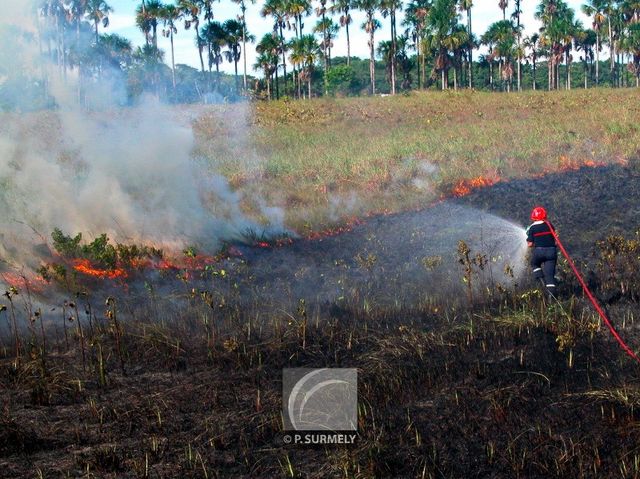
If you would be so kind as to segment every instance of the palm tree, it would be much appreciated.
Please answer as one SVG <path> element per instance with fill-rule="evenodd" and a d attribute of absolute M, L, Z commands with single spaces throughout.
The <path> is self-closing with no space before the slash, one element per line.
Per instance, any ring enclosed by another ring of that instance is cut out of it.
<path fill-rule="evenodd" d="M 538 33 L 533 33 L 530 37 L 525 37 L 524 41 L 524 45 L 525 49 L 529 49 L 530 53 L 527 58 L 530 58 L 532 63 L 532 74 L 533 78 L 532 85 L 533 90 L 536 90 L 537 85 L 536 78 L 536 70 L 537 62 L 539 55 L 539 41 L 540 37 Z"/>
<path fill-rule="evenodd" d="M 397 39 L 396 10 L 403 8 L 401 0 L 381 0 L 381 13 L 385 19 L 388 15 L 390 19 L 391 35 L 391 93 L 393 96 L 396 92 L 396 61 Z"/>
<path fill-rule="evenodd" d="M 634 74 L 635 78 L 636 87 L 640 87 L 640 22 L 637 21 L 630 24 L 628 28 L 627 36 L 623 45 L 624 49 L 629 52 L 632 57 L 632 61 L 629 66 L 630 70 Z"/>
<path fill-rule="evenodd" d="M 70 51 L 70 63 L 77 65 L 79 74 L 77 85 L 77 92 L 79 104 L 82 100 L 82 96 L 84 75 L 83 68 L 81 68 L 82 49 L 81 46 L 81 31 L 86 13 L 88 4 L 88 0 L 70 0 L 68 13 L 69 20 L 75 22 L 76 35 L 74 51 Z"/>
<path fill-rule="evenodd" d="M 408 54 L 407 50 L 410 45 L 408 35 L 405 34 L 398 37 L 397 41 L 396 62 L 400 74 L 402 78 L 402 82 L 401 86 L 403 90 L 410 90 L 412 82 L 411 72 L 414 65 L 414 61 Z"/>
<path fill-rule="evenodd" d="M 131 64 L 133 52 L 131 41 L 126 38 L 116 34 L 102 34 L 99 38 L 99 42 L 97 46 L 97 50 L 102 59 L 106 60 L 113 68 L 120 70 L 124 70 Z"/>
<path fill-rule="evenodd" d="M 160 0 L 145 0 L 136 8 L 136 24 L 145 35 L 146 45 L 151 44 L 157 49 L 157 29 L 158 23 L 161 18 L 161 14 L 163 5 Z"/>
<path fill-rule="evenodd" d="M 407 48 L 409 41 L 408 36 L 402 34 L 397 40 L 397 51 L 395 51 L 395 61 L 398 68 L 397 70 L 402 74 L 402 88 L 406 90 L 411 87 L 411 77 L 410 73 L 413 63 L 407 54 Z M 387 79 L 391 84 L 391 71 L 392 57 L 394 53 L 392 42 L 389 40 L 379 42 L 377 49 L 377 53 L 384 63 L 386 67 Z"/>
<path fill-rule="evenodd" d="M 151 43 L 150 39 L 152 27 L 151 26 L 151 19 L 148 14 L 144 0 L 136 9 L 136 14 L 135 19 L 136 25 L 141 31 L 145 37 L 145 45 L 150 45 Z"/>
<path fill-rule="evenodd" d="M 267 90 L 267 99 L 271 100 L 271 78 L 276 68 L 278 60 L 278 55 L 274 56 L 267 53 L 262 53 L 257 56 L 256 61 L 252 67 L 256 70 L 262 70 L 263 72 Z"/>
<path fill-rule="evenodd" d="M 246 48 L 247 36 L 246 13 L 246 9 L 247 9 L 245 0 L 231 0 L 235 3 L 239 4 L 241 12 L 239 19 L 242 25 L 242 45 L 243 67 L 243 85 L 245 92 L 247 89 L 247 69 Z M 250 0 L 251 4 L 255 4 L 255 0 Z M 251 42 L 255 41 L 255 36 L 250 36 L 254 39 Z"/>
<path fill-rule="evenodd" d="M 595 59 L 596 63 L 595 70 L 595 80 L 596 86 L 599 85 L 599 53 L 601 49 L 601 30 L 605 20 L 604 12 L 605 4 L 604 0 L 589 0 L 586 4 L 582 5 L 581 10 L 586 15 L 593 18 L 592 26 L 596 34 Z"/>
<path fill-rule="evenodd" d="M 312 6 L 310 0 L 285 0 L 285 6 L 287 22 L 287 30 L 294 30 L 296 40 L 302 36 L 304 27 L 303 16 L 308 16 L 312 10 Z M 293 70 L 292 74 L 294 87 L 294 92 L 298 91 L 298 97 L 300 97 L 300 91 L 299 84 L 296 91 L 296 85 L 298 77 L 297 66 L 293 64 Z M 287 47 L 288 48 L 292 47 L 290 43 Z"/>
<path fill-rule="evenodd" d="M 79 54 L 80 48 L 80 35 L 81 25 L 83 20 L 86 15 L 87 10 L 88 6 L 88 0 L 71 0 L 69 7 L 69 13 L 76 26 L 76 49 Z"/>
<path fill-rule="evenodd" d="M 380 22 L 375 17 L 375 13 L 378 9 L 380 5 L 379 0 L 356 0 L 355 4 L 357 8 L 365 12 L 366 19 L 362 26 L 365 32 L 369 34 L 369 38 L 368 43 L 370 51 L 370 56 L 369 67 L 371 86 L 371 94 L 375 94 L 375 41 L 374 43 L 375 32 L 380 26 Z"/>
<path fill-rule="evenodd" d="M 582 62 L 583 60 L 584 82 L 584 88 L 588 89 L 589 69 L 589 62 L 593 62 L 594 54 L 594 47 L 596 43 L 596 32 L 591 29 L 583 29 L 575 33 L 575 42 L 576 50 L 583 50 Z"/>
<path fill-rule="evenodd" d="M 499 0 L 498 7 L 502 10 L 503 16 L 503 20 L 506 20 L 506 9 L 508 6 L 508 0 Z"/>
<path fill-rule="evenodd" d="M 47 19 L 53 23 L 52 27 L 49 32 L 50 38 L 54 40 L 55 50 L 55 57 L 54 59 L 49 42 L 49 52 L 51 59 L 60 69 L 63 74 L 66 78 L 67 49 L 65 43 L 65 31 L 67 24 L 67 19 L 70 14 L 62 0 L 47 0 L 41 5 L 42 13 Z M 97 36 L 96 43 L 97 45 Z"/>
<path fill-rule="evenodd" d="M 319 0 L 319 6 L 316 10 L 316 16 L 321 18 L 316 27 L 316 32 L 322 33 L 322 40 L 321 44 L 324 62 L 324 73 L 325 95 L 328 93 L 327 75 L 330 67 L 329 58 L 327 54 L 327 50 L 330 42 L 327 35 L 328 33 L 328 24 L 326 20 L 327 7 L 326 6 L 327 0 Z"/>
<path fill-rule="evenodd" d="M 392 75 L 391 68 L 393 52 L 393 48 L 391 40 L 379 41 L 376 51 L 378 57 L 383 61 L 385 65 L 386 75 L 389 82 L 391 85 L 391 79 Z"/>
<path fill-rule="evenodd" d="M 522 0 L 515 0 L 515 8 L 513 13 L 511 17 L 515 21 L 515 25 L 517 45 L 517 90 L 521 92 L 521 62 L 522 56 L 521 37 L 522 33 L 521 16 L 522 12 L 521 5 Z"/>
<path fill-rule="evenodd" d="M 350 59 L 351 57 L 350 50 L 350 36 L 349 27 L 352 23 L 352 18 L 350 12 L 353 7 L 354 0 L 332 0 L 332 5 L 329 10 L 333 13 L 340 13 L 340 18 L 339 20 L 340 26 L 345 28 L 347 48 L 347 64 L 349 67 L 351 63 Z"/>
<path fill-rule="evenodd" d="M 284 89 L 286 94 L 286 56 L 285 58 L 286 49 L 283 30 L 286 25 L 287 16 L 286 15 L 287 9 L 286 0 L 266 0 L 260 13 L 262 17 L 272 16 L 274 21 L 273 32 L 279 35 L 279 52 L 282 56 L 282 61 L 284 80 Z M 278 96 L 278 87 L 277 72 L 276 75 L 276 91 Z"/>
<path fill-rule="evenodd" d="M 320 48 L 314 36 L 315 35 L 307 34 L 293 40 L 292 45 L 290 59 L 293 64 L 301 67 L 301 80 L 306 80 L 308 87 L 308 98 L 311 98 L 312 94 L 312 74 L 314 65 L 320 54 Z"/>
<path fill-rule="evenodd" d="M 295 32 L 296 38 L 302 37 L 304 24 L 303 20 L 303 16 L 307 16 L 311 14 L 312 8 L 311 4 L 309 0 L 288 0 L 287 5 L 287 12 L 288 16 L 294 19 L 293 26 Z"/>
<path fill-rule="evenodd" d="M 603 0 L 603 13 L 606 14 L 608 35 L 609 39 L 610 59 L 610 82 L 612 87 L 615 86 L 615 72 L 616 68 L 615 57 L 615 48 L 613 23 L 612 19 L 616 14 L 616 6 L 613 0 Z"/>
<path fill-rule="evenodd" d="M 98 25 L 101 23 L 105 29 L 109 24 L 109 15 L 113 9 L 109 6 L 105 0 L 88 0 L 86 7 L 86 16 L 93 22 L 95 31 L 95 40 L 98 45 L 99 37 Z"/>
<path fill-rule="evenodd" d="M 578 20 L 574 20 L 574 11 L 570 8 L 565 18 L 566 23 L 564 32 L 563 45 L 565 57 L 566 71 L 566 89 L 571 89 L 571 64 L 573 60 L 571 53 L 572 50 L 576 41 L 576 37 L 584 30 L 582 23 Z"/>
<path fill-rule="evenodd" d="M 427 21 L 428 29 L 428 33 L 426 41 L 428 47 L 436 55 L 433 70 L 434 75 L 439 72 L 441 77 L 441 87 L 444 91 L 448 86 L 448 71 L 451 65 L 449 57 L 449 45 L 456 43 L 449 38 L 456 33 L 458 22 L 458 17 L 456 11 L 456 0 L 435 0 L 429 12 Z"/>
<path fill-rule="evenodd" d="M 474 39 L 473 38 L 472 29 L 472 19 L 471 10 L 473 6 L 473 0 L 460 0 L 460 10 L 465 11 L 467 19 L 467 32 L 470 40 Z M 470 41 L 468 51 L 468 82 L 469 88 L 473 88 L 473 41 Z"/>
<path fill-rule="evenodd" d="M 492 54 L 493 58 L 498 58 L 500 65 L 500 76 L 507 91 L 510 91 L 510 87 L 513 74 L 513 67 L 512 63 L 513 57 L 517 54 L 515 25 L 509 20 L 503 20 L 494 23 L 490 26 L 483 36 L 482 40 L 484 44 L 492 44 Z"/>
<path fill-rule="evenodd" d="M 461 68 L 462 62 L 463 52 L 468 49 L 469 40 L 468 31 L 460 24 L 456 25 L 451 33 L 445 37 L 444 44 L 449 51 L 452 52 L 453 62 L 452 60 L 454 90 L 457 90 L 458 86 L 458 69 Z"/>
<path fill-rule="evenodd" d="M 332 19 L 328 17 L 324 17 L 324 19 L 317 22 L 313 29 L 313 32 L 321 34 L 322 40 L 319 45 L 324 60 L 325 68 L 324 72 L 325 88 L 325 95 L 328 94 L 328 89 L 327 76 L 328 72 L 331 67 L 331 49 L 333 46 L 333 42 L 339 30 L 338 25 L 334 23 Z"/>
<path fill-rule="evenodd" d="M 205 44 L 204 40 L 200 36 L 200 30 L 199 26 L 200 22 L 200 16 L 203 10 L 203 5 L 201 1 L 197 0 L 178 0 L 178 5 L 184 16 L 184 24 L 185 30 L 189 30 L 193 24 L 196 37 L 196 45 L 198 49 L 199 58 L 201 66 L 201 70 L 204 75 L 205 69 L 203 57 L 203 51 Z"/>
<path fill-rule="evenodd" d="M 172 80 L 173 87 L 175 96 L 176 91 L 175 68 L 174 41 L 174 35 L 177 34 L 177 29 L 176 24 L 183 18 L 183 12 L 177 6 L 169 4 L 165 6 L 160 13 L 160 17 L 162 20 L 165 27 L 162 32 L 165 37 L 170 38 L 171 50 Z"/>
<path fill-rule="evenodd" d="M 549 89 L 557 89 L 559 85 L 559 66 L 564 56 L 569 59 L 566 43 L 571 40 L 571 31 L 575 28 L 574 11 L 562 0 L 542 0 L 535 13 L 535 18 L 542 21 L 543 25 L 541 29 L 541 38 L 540 43 L 548 49 L 549 68 L 548 72 L 549 84 Z"/>
<path fill-rule="evenodd" d="M 207 45 L 208 53 L 208 65 L 209 73 L 211 73 L 212 66 L 215 64 L 216 68 L 216 89 L 218 89 L 220 84 L 220 74 L 219 67 L 223 60 L 222 49 L 226 43 L 226 33 L 221 23 L 216 21 L 210 21 L 202 27 L 201 36 Z"/>
<path fill-rule="evenodd" d="M 159 94 L 159 89 L 162 70 L 164 66 L 164 55 L 163 51 L 152 45 L 145 44 L 143 47 L 138 47 L 133 55 L 134 67 L 130 78 L 135 78 L 138 71 L 141 77 L 142 90 L 145 84 L 150 83 L 157 97 Z"/>
<path fill-rule="evenodd" d="M 236 92 L 239 91 L 238 78 L 238 63 L 241 57 L 242 48 L 241 44 L 243 40 L 253 41 L 254 37 L 243 30 L 243 26 L 242 22 L 231 19 L 224 22 L 222 26 L 225 34 L 225 41 L 228 48 L 225 54 L 227 61 L 234 63 L 235 79 L 235 84 Z"/>
<path fill-rule="evenodd" d="M 431 7 L 431 0 L 412 0 L 407 6 L 405 10 L 405 17 L 402 25 L 408 27 L 407 33 L 410 32 L 417 54 L 419 65 L 419 87 L 424 89 L 426 74 L 426 57 L 424 45 L 425 41 L 426 23 L 428 14 Z"/>
<path fill-rule="evenodd" d="M 258 68 L 263 70 L 267 84 L 269 99 L 271 98 L 270 87 L 270 82 L 271 76 L 275 73 L 276 78 L 275 82 L 276 88 L 276 98 L 279 98 L 278 83 L 278 74 L 277 70 L 280 47 L 280 43 L 275 33 L 270 33 L 264 35 L 260 41 L 256 46 L 256 51 L 259 56 L 256 65 L 259 65 Z"/>

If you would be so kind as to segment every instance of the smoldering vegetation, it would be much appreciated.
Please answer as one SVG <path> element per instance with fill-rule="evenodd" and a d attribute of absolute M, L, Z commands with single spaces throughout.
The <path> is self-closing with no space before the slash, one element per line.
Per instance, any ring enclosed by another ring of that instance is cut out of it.
<path fill-rule="evenodd" d="M 526 246 L 522 227 L 476 209 L 443 202 L 423 210 L 391 215 L 372 216 L 338 230 L 320 232 L 310 238 L 231 245 L 232 255 L 202 271 L 192 272 L 188 284 L 191 288 L 211 295 L 220 304 L 235 303 L 240 307 L 265 313 L 275 311 L 294 311 L 302 301 L 313 311 L 334 307 L 401 308 L 424 304 L 436 305 L 445 302 L 453 309 L 475 299 L 481 301 L 497 291 L 512 290 L 522 278 Z M 162 281 L 155 272 L 159 291 L 176 291 L 175 277 Z"/>
<path fill-rule="evenodd" d="M 114 241 L 147 244 L 178 251 L 188 246 L 196 246 L 215 251 L 224 241 L 239 240 L 250 230 L 266 236 L 285 233 L 280 211 L 258 197 L 251 199 L 257 206 L 258 220 L 249 219 L 240 208 L 242 197 L 231 188 L 219 171 L 215 159 L 194 158 L 194 135 L 189 118 L 177 118 L 173 111 L 151 96 L 142 96 L 135 106 L 121 109 L 122 78 L 110 73 L 109 63 L 101 65 L 99 75 L 88 76 L 80 70 L 65 66 L 63 73 L 51 58 L 47 43 L 49 24 L 37 14 L 34 1 L 5 7 L 11 13 L 0 19 L 0 39 L 13 50 L 2 54 L 3 69 L 0 73 L 0 88 L 2 94 L 19 100 L 13 112 L 4 114 L 0 132 L 0 204 L 3 213 L 0 222 L 0 256 L 4 269 L 36 268 L 44 260 L 42 246 L 55 228 L 93 238 L 105 233 Z M 47 95 L 48 110 L 24 114 L 42 105 L 28 94 L 30 85 L 38 88 Z M 241 125 L 252 114 L 249 105 L 236 105 L 233 115 Z M 245 140 L 242 134 L 229 138 L 229 148 L 240 147 Z M 246 164 L 250 166 L 256 157 L 247 157 Z"/>
<path fill-rule="evenodd" d="M 636 465 L 638 384 L 637 367 L 620 351 L 576 290 L 576 285 L 561 262 L 562 291 L 559 302 L 546 302 L 535 288 L 512 290 L 454 309 L 419 303 L 412 306 L 369 308 L 363 303 L 313 309 L 301 301 L 295 308 L 262 312 L 212 300 L 183 277 L 182 308 L 167 315 L 152 288 L 140 311 L 114 295 L 100 304 L 89 296 L 71 297 L 55 311 L 41 311 L 18 341 L 18 356 L 11 331 L 4 332 L 0 378 L 5 407 L 0 418 L 0 456 L 8 476 L 28 476 L 35 467 L 46 475 L 92 474 L 99 477 L 267 477 L 438 477 L 474 474 L 480 477 L 609 477 L 620 473 L 632 477 L 639 472 Z M 570 220 L 590 203 L 592 219 L 601 224 L 611 221 L 612 231 L 640 220 L 635 211 L 637 172 L 629 168 L 597 168 L 544 176 L 521 185 L 497 184 L 455 201 L 467 206 L 435 205 L 436 211 L 468 212 L 473 219 L 491 219 L 475 208 L 491 202 L 506 217 L 518 218 L 522 192 L 543 192 L 554 201 L 557 227 L 591 278 L 594 290 L 622 335 L 635 350 L 640 342 L 637 326 L 640 245 L 634 235 L 582 235 L 584 225 Z M 359 372 L 359 438 L 354 446 L 302 448 L 282 444 L 281 372 L 283 367 L 357 367 Z M 427 212 L 372 219 L 336 237 L 268 249 L 241 247 L 248 264 L 286 262 L 306 251 L 336 255 L 364 242 L 367 232 L 401 236 L 418 226 L 434 234 Z M 10 322 L 21 296 L 9 296 L 0 317 Z M 41 316 L 56 324 L 49 336 L 40 335 Z M 464 286 L 464 263 L 448 270 Z M 217 267 L 211 280 L 223 282 L 232 275 Z M 616 191 L 628 193 L 615 201 Z M 599 203 L 587 202 L 593 194 Z"/>

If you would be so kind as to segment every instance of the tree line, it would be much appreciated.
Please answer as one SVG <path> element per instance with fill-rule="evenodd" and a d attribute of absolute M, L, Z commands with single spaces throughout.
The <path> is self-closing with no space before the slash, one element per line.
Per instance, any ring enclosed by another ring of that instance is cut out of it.
<path fill-rule="evenodd" d="M 447 89 L 470 88 L 506 91 L 544 88 L 549 90 L 576 87 L 576 77 L 584 87 L 604 85 L 615 87 L 640 86 L 640 0 L 589 0 L 580 8 L 592 23 L 586 28 L 564 0 L 542 0 L 535 8 L 535 17 L 541 24 L 539 30 L 526 36 L 522 20 L 522 0 L 497 0 L 500 17 L 479 36 L 472 27 L 473 0 L 318 0 L 266 0 L 260 5 L 253 5 L 253 0 L 232 0 L 237 6 L 237 17 L 219 22 L 217 12 L 220 3 L 209 0 L 177 0 L 168 4 L 158 0 L 142 0 L 135 10 L 137 28 L 144 34 L 145 44 L 135 49 L 129 39 L 107 32 L 112 8 L 106 0 L 40 0 L 36 9 L 39 52 L 57 66 L 58 74 L 65 79 L 70 71 L 79 73 L 78 95 L 81 99 L 96 81 L 112 76 L 125 80 L 128 100 L 147 90 L 174 102 L 232 99 L 250 95 L 269 99 L 284 96 L 300 98 L 329 94 L 396 93 L 413 89 Z M 252 67 L 262 75 L 258 79 L 248 74 L 247 45 L 256 42 L 246 23 L 247 8 L 256 8 L 274 27 L 255 44 L 257 58 Z M 175 63 L 174 36 L 190 30 L 200 63 L 200 70 Z M 354 12 L 363 12 L 365 21 L 359 27 L 366 33 L 369 59 L 353 58 L 350 51 Z M 332 58 L 332 48 L 341 29 L 345 32 L 346 57 Z M 157 46 L 159 34 L 169 39 L 171 61 L 165 64 L 166 53 Z M 234 76 L 222 74 L 219 67 L 226 61 L 234 64 Z M 381 18 L 389 18 L 389 31 L 381 33 Z"/>

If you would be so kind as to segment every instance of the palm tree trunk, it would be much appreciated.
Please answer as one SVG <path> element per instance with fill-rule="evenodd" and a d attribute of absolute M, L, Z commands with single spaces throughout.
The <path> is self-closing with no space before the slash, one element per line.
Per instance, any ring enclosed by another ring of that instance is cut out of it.
<path fill-rule="evenodd" d="M 243 27 L 242 36 L 242 42 L 243 64 L 243 85 L 245 92 L 247 89 L 247 70 L 246 47 L 246 17 L 245 15 L 246 9 L 244 1 L 241 2 L 242 22 L 242 29 Z"/>
<path fill-rule="evenodd" d="M 536 89 L 536 59 L 534 56 L 532 59 L 533 77 L 532 87 L 535 92 Z"/>
<path fill-rule="evenodd" d="M 469 57 L 468 74 L 469 88 L 473 88 L 473 45 L 470 44 L 469 49 L 469 54 L 468 52 Z M 472 28 L 471 7 L 467 11 L 467 21 L 469 38 L 472 39 Z"/>
<path fill-rule="evenodd" d="M 490 90 L 493 91 L 493 63 L 490 59 L 489 61 L 489 76 Z"/>
<path fill-rule="evenodd" d="M 351 56 L 350 53 L 350 35 L 349 31 L 348 14 L 348 9 L 345 9 L 345 16 L 347 20 L 346 19 L 347 22 L 345 26 L 346 33 L 347 51 L 347 66 L 350 66 L 351 62 L 350 61 Z"/>
<path fill-rule="evenodd" d="M 370 66 L 369 64 L 370 71 L 371 89 L 372 95 L 375 95 L 376 90 L 375 89 L 375 67 L 374 44 L 374 32 L 372 27 L 369 35 L 370 57 Z M 373 24 L 372 18 L 369 24 Z"/>
<path fill-rule="evenodd" d="M 517 64 L 517 90 L 518 92 L 522 91 L 521 82 L 521 60 L 522 62 L 521 53 L 521 37 L 520 20 L 519 5 L 517 5 L 517 45 L 518 49 Z"/>
<path fill-rule="evenodd" d="M 311 99 L 312 93 L 311 85 L 312 79 L 311 71 L 309 71 L 308 74 L 308 98 Z"/>
<path fill-rule="evenodd" d="M 596 56 L 595 77 L 595 81 L 597 87 L 599 84 L 599 59 L 600 41 L 600 37 L 599 30 L 597 31 L 596 40 Z"/>
<path fill-rule="evenodd" d="M 396 49 L 396 36 L 395 27 L 396 29 L 395 20 L 395 9 L 391 9 L 390 16 L 391 22 L 391 86 L 391 94 L 395 96 L 396 90 L 396 67 L 395 63 L 396 55 L 395 51 Z"/>
<path fill-rule="evenodd" d="M 284 85 L 283 94 L 287 95 L 286 94 L 286 79 L 287 75 L 286 68 L 286 58 L 285 54 L 283 30 L 282 25 L 279 26 L 280 30 L 280 36 L 282 53 L 283 67 L 283 75 Z"/>
<path fill-rule="evenodd" d="M 422 57 L 421 61 L 422 61 L 421 65 L 422 75 L 422 88 L 424 89 L 426 86 L 426 57 L 425 50 L 423 42 L 422 29 L 421 29 L 420 33 L 419 40 L 421 47 L 421 53 Z"/>
<path fill-rule="evenodd" d="M 567 83 L 566 88 L 567 90 L 571 90 L 571 67 L 570 60 L 571 59 L 567 58 L 567 66 L 566 64 L 567 72 L 567 80 L 566 78 Z"/>
<path fill-rule="evenodd" d="M 453 71 L 453 75 L 454 91 L 457 91 L 457 69 L 454 65 Z"/>
<path fill-rule="evenodd" d="M 584 88 L 587 89 L 588 87 L 588 69 L 587 56 L 585 51 L 584 59 L 585 57 L 584 64 Z"/>
<path fill-rule="evenodd" d="M 234 52 L 234 78 L 235 84 L 236 94 L 238 94 L 239 87 L 238 82 L 238 61 L 237 56 Z"/>
<path fill-rule="evenodd" d="M 608 17 L 608 30 L 609 36 L 610 58 L 610 83 L 613 88 L 615 86 L 614 77 L 614 64 L 615 60 L 614 47 L 612 38 L 611 21 L 610 14 Z"/>
<path fill-rule="evenodd" d="M 173 32 L 171 32 L 170 37 L 171 50 L 172 68 L 172 81 L 174 93 L 174 98 L 175 100 L 176 90 L 175 67 L 174 54 L 174 49 Z"/>

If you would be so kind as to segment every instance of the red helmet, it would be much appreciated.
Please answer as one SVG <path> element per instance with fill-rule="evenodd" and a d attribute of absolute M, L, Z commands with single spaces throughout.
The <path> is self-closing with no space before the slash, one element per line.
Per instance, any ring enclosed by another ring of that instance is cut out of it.
<path fill-rule="evenodd" d="M 534 207 L 531 213 L 531 220 L 536 221 L 541 221 L 546 219 L 547 218 L 547 214 L 546 210 L 542 207 L 540 206 L 536 206 L 538 207 Z"/>

